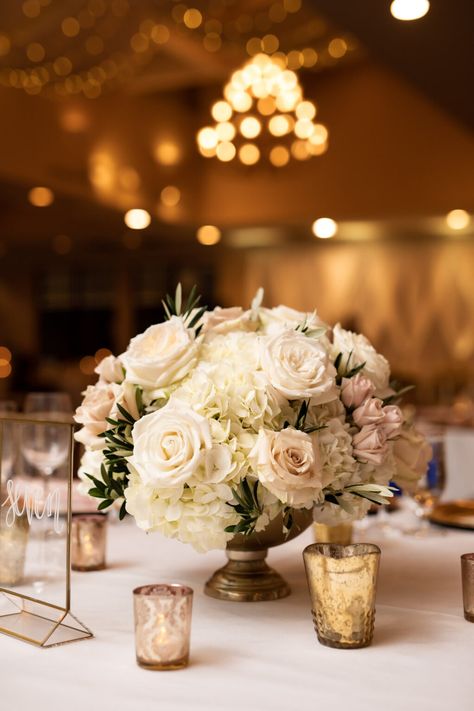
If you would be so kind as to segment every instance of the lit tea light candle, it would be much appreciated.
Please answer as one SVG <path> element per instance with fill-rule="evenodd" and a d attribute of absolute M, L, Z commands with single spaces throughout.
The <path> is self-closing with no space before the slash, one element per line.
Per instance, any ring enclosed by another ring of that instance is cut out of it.
<path fill-rule="evenodd" d="M 192 610 L 193 590 L 186 586 L 175 584 L 153 584 L 139 587 L 133 591 L 134 599 L 136 655 L 138 665 L 144 668 L 152 670 L 168 670 L 179 669 L 187 666 L 189 658 L 190 634 Z"/>
<path fill-rule="evenodd" d="M 8 502 L 6 495 L 6 489 L 2 488 L 0 491 L 0 585 L 6 585 L 11 586 L 19 583 L 23 580 L 27 545 L 29 537 L 29 524 L 27 516 L 23 511 L 17 516 L 9 516 L 9 510 L 6 505 Z M 20 502 L 22 507 L 24 502 Z"/>
<path fill-rule="evenodd" d="M 106 568 L 106 544 L 107 516 L 102 514 L 84 514 L 73 514 L 72 518 L 71 533 L 71 561 L 72 569 L 78 571 L 94 571 Z"/>

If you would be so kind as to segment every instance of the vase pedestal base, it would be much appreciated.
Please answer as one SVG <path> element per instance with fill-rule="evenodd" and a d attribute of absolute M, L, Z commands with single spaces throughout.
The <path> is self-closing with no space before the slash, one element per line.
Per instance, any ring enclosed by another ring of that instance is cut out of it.
<path fill-rule="evenodd" d="M 268 550 L 245 551 L 227 550 L 226 552 L 229 559 L 227 564 L 215 572 L 207 582 L 205 586 L 205 593 L 213 598 L 230 601 L 244 602 L 267 601 L 283 598 L 290 594 L 290 587 L 280 575 L 266 564 L 265 560 Z"/>

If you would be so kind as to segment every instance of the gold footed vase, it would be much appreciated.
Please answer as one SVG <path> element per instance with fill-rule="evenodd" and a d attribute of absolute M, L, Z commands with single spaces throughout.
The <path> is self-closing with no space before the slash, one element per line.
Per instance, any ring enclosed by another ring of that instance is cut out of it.
<path fill-rule="evenodd" d="M 281 514 L 271 521 L 264 531 L 246 536 L 239 534 L 235 536 L 227 545 L 226 553 L 228 558 L 227 564 L 215 572 L 207 582 L 205 586 L 205 593 L 210 596 L 222 600 L 244 602 L 266 601 L 275 600 L 288 596 L 291 590 L 288 584 L 281 575 L 267 565 L 266 560 L 269 548 L 282 544 L 294 538 L 307 529 L 312 522 L 312 510 L 300 509 L 292 511 L 293 523 L 290 532 L 285 534 L 283 530 L 283 520 Z"/>

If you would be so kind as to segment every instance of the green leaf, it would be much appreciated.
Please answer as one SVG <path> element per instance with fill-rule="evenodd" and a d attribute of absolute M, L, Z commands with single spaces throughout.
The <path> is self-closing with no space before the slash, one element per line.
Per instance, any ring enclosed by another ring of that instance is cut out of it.
<path fill-rule="evenodd" d="M 123 520 L 127 513 L 126 508 L 126 500 L 124 500 L 120 508 L 119 515 L 119 520 Z"/>
<path fill-rule="evenodd" d="M 105 494 L 105 489 L 100 490 L 97 488 L 92 488 L 90 489 L 89 489 L 88 493 L 91 497 L 104 499 Z"/>
<path fill-rule="evenodd" d="M 343 356 L 342 352 L 340 352 L 337 356 L 334 362 L 334 367 L 338 370 Z"/>
<path fill-rule="evenodd" d="M 134 426 L 135 422 L 135 421 L 131 414 L 122 406 L 118 403 L 117 402 L 117 407 L 120 413 L 124 418 L 127 422 Z"/>
<path fill-rule="evenodd" d="M 99 511 L 103 510 L 107 508 L 114 503 L 113 500 L 104 500 L 98 505 L 97 510 Z"/>

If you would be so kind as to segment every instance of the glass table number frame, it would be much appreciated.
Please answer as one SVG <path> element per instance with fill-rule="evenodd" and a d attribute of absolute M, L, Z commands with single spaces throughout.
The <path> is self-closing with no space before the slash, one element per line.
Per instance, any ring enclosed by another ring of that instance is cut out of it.
<path fill-rule="evenodd" d="M 4 545 L 4 557 L 8 554 L 2 534 L 12 535 L 5 527 L 12 528 L 21 517 L 28 529 L 35 517 L 43 519 L 40 523 L 44 526 L 48 526 L 53 515 L 51 503 L 52 498 L 47 498 L 46 494 L 48 483 L 44 480 L 43 510 L 40 516 L 36 517 L 39 507 L 25 485 L 23 491 L 23 499 L 14 486 L 14 474 L 4 470 L 4 456 L 7 446 L 13 447 L 21 428 L 29 425 L 34 427 L 49 426 L 67 428 L 61 441 L 67 442 L 67 454 L 66 499 L 60 526 L 66 529 L 63 541 L 62 557 L 57 576 L 60 586 L 59 600 L 52 602 L 41 595 L 41 589 L 33 589 L 33 594 L 25 594 L 25 585 L 19 584 L 17 589 L 6 587 L 0 582 L 0 632 L 37 646 L 46 648 L 93 637 L 92 632 L 71 613 L 71 562 L 70 558 L 71 542 L 72 490 L 74 446 L 74 424 L 70 422 L 35 419 L 17 415 L 0 417 L 0 556 Z M 57 519 L 59 522 L 60 508 L 59 489 L 51 493 L 57 496 Z M 48 565 L 45 552 L 43 554 L 44 565 Z M 10 436 L 11 442 L 5 438 Z"/>

